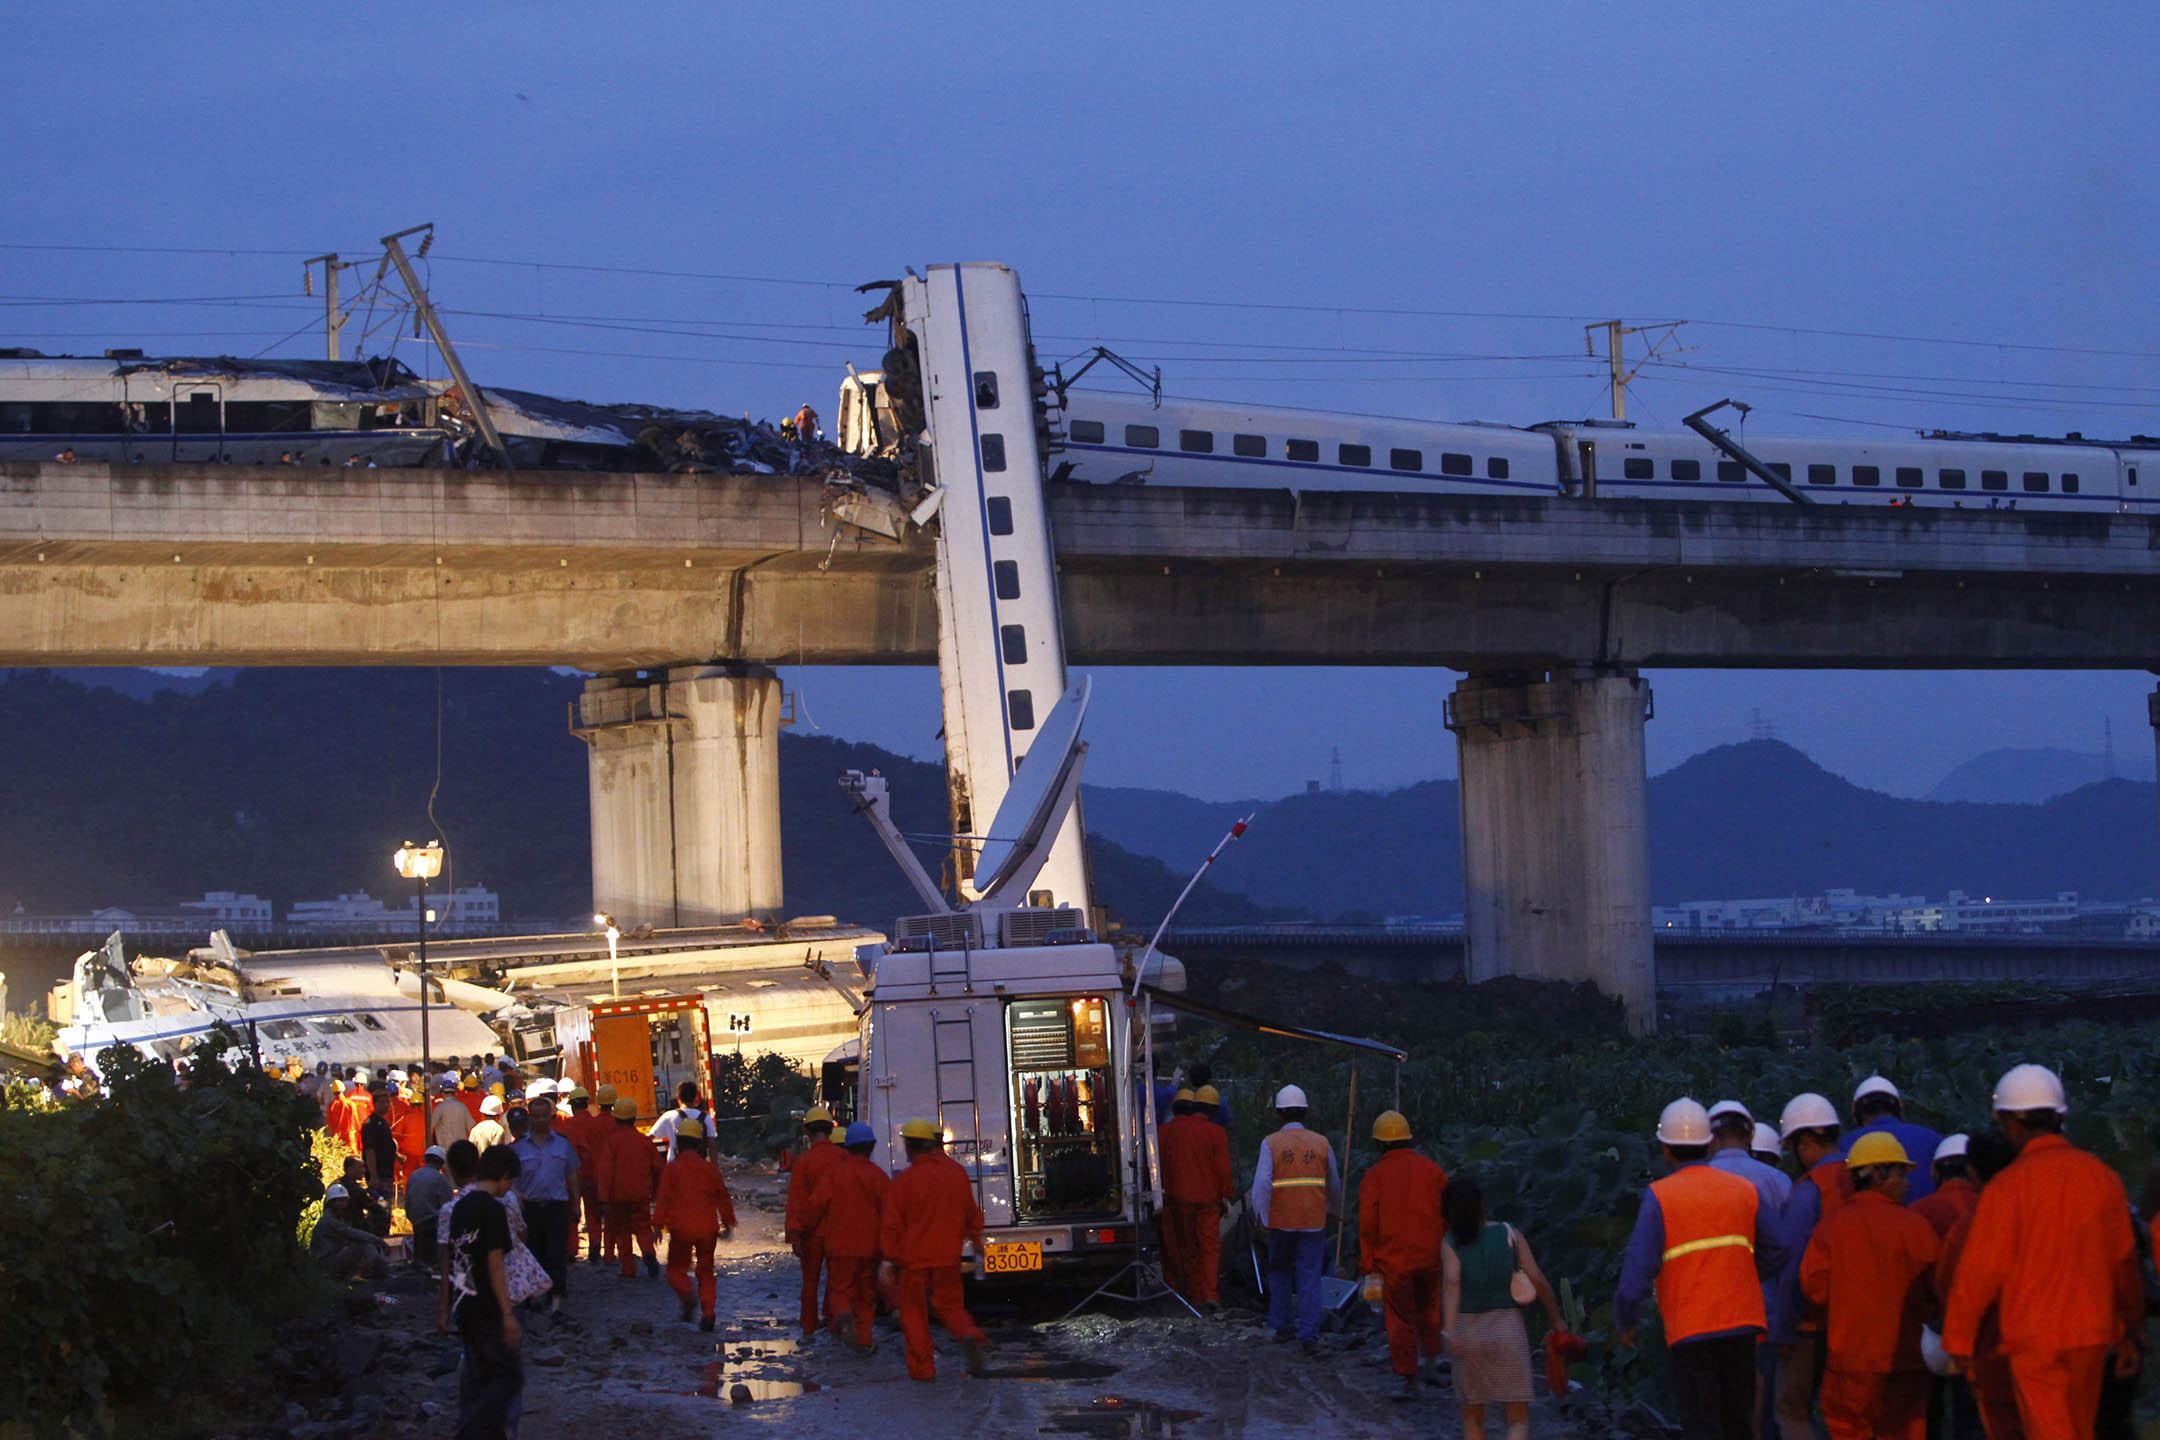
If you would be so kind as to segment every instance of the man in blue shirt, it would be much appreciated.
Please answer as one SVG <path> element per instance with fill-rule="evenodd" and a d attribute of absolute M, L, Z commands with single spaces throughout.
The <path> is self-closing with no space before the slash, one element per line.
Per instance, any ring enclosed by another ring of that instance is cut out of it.
<path fill-rule="evenodd" d="M 1779 1227 L 1793 1183 L 1782 1170 L 1755 1157 L 1752 1151 L 1757 1128 L 1749 1108 L 1737 1100 L 1723 1100 L 1710 1108 L 1711 1139 L 1709 1165 L 1747 1180 L 1757 1191 L 1760 1215 L 1768 1217 L 1773 1227 Z M 1768 1400 L 1774 1394 L 1776 1349 L 1773 1345 L 1763 1344 L 1756 1347 L 1755 1360 L 1758 1377 L 1756 1407 L 1759 1434 L 1776 1435 Z M 1768 1271 L 1762 1283 L 1766 1320 L 1777 1304 L 1778 1276 Z"/>
<path fill-rule="evenodd" d="M 1902 1097 L 1897 1087 L 1888 1078 L 1876 1074 L 1861 1082 L 1853 1096 L 1852 1111 L 1855 1127 L 1843 1137 L 1846 1151 L 1861 1136 L 1881 1130 L 1899 1140 L 1909 1157 L 1932 1157 L 1944 1137 L 1931 1129 L 1903 1119 Z M 1936 1183 L 1924 1165 L 1916 1164 L 1911 1168 L 1905 1202 L 1908 1206 L 1932 1193 Z"/>
<path fill-rule="evenodd" d="M 530 1235 L 532 1249 L 551 1279 L 550 1313 L 560 1313 L 566 1288 L 568 1242 L 572 1196 L 576 1194 L 578 1159 L 573 1143 L 553 1129 L 554 1111 L 553 1099 L 544 1096 L 531 1102 L 528 1113 L 530 1132 L 513 1145 L 521 1166 L 515 1183 Z"/>

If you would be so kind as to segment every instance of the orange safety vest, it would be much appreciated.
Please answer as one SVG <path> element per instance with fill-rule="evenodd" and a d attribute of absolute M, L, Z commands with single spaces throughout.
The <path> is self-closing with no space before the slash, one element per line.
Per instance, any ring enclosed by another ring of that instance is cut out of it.
<path fill-rule="evenodd" d="M 1765 1326 L 1765 1310 L 1754 1258 L 1758 1195 L 1751 1182 L 1703 1163 L 1685 1167 L 1651 1185 L 1663 1218 L 1666 1241 L 1655 1289 L 1668 1345 L 1700 1335 Z"/>
<path fill-rule="evenodd" d="M 1330 1149 L 1325 1138 L 1308 1129 L 1282 1129 L 1267 1136 L 1264 1142 L 1272 1158 L 1272 1177 L 1268 1224 L 1272 1230 L 1323 1230 L 1327 1215 L 1327 1183 Z"/>

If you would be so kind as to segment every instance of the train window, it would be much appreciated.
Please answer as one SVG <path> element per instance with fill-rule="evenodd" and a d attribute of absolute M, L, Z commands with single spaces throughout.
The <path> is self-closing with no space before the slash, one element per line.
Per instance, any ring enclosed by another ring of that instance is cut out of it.
<path fill-rule="evenodd" d="M 1474 465 L 1473 458 L 1467 454 L 1443 453 L 1441 460 L 1441 473 L 1445 475 L 1469 477 L 1474 474 Z"/>
<path fill-rule="evenodd" d="M 1181 430 L 1179 434 L 1179 447 L 1181 451 L 1192 453 L 1214 453 L 1214 435 L 1212 431 L 1196 430 Z"/>
<path fill-rule="evenodd" d="M 1674 481 L 1695 482 L 1700 480 L 1700 462 L 1692 459 L 1677 459 L 1670 462 L 1670 476 Z"/>
<path fill-rule="evenodd" d="M 1011 728 L 1017 731 L 1032 730 L 1034 726 L 1031 692 L 1025 689 L 1009 691 L 1008 700 Z"/>
<path fill-rule="evenodd" d="M 1785 462 L 1772 462 L 1767 465 L 1768 469 L 1780 479 L 1789 483 L 1792 477 L 1792 469 L 1790 464 Z"/>
<path fill-rule="evenodd" d="M 1396 471 L 1418 472 L 1423 470 L 1423 456 L 1420 450 L 1395 448 L 1390 451 L 1390 467 Z"/>
<path fill-rule="evenodd" d="M 1290 439 L 1285 441 L 1285 455 L 1290 461 L 1317 462 L 1319 458 L 1319 445 L 1317 441 L 1309 440 Z"/>
<path fill-rule="evenodd" d="M 1880 471 L 1878 466 L 1854 466 L 1852 472 L 1852 483 L 1857 486 L 1880 486 Z"/>
<path fill-rule="evenodd" d="M 2044 493 L 2050 489 L 2050 476 L 2048 472 L 2022 472 L 2022 488 L 2026 493 Z"/>
<path fill-rule="evenodd" d="M 1006 665 L 1020 665 L 1027 661 L 1027 649 L 1023 625 L 1015 624 L 1000 626 L 1000 634 L 1003 660 Z"/>
<path fill-rule="evenodd" d="M 2138 483 L 2138 474 L 2137 467 L 2126 467 L 2126 481 L 2128 486 L 2135 487 Z"/>
<path fill-rule="evenodd" d="M 1124 442 L 1126 446 L 1137 448 L 1157 448 L 1160 444 L 1160 435 L 1157 426 L 1127 425 L 1124 431 Z"/>
<path fill-rule="evenodd" d="M 1628 457 L 1623 460 L 1623 478 L 1630 480 L 1650 480 L 1655 478 L 1655 465 L 1652 459 L 1641 457 Z"/>
<path fill-rule="evenodd" d="M 1267 454 L 1267 442 L 1262 435 L 1235 434 L 1233 438 L 1233 453 L 1238 456 L 1252 458 L 1264 458 Z"/>
<path fill-rule="evenodd" d="M 1921 488 L 1924 484 L 1924 470 L 1920 467 L 1897 467 L 1895 471 L 1896 484 L 1903 488 Z"/>
<path fill-rule="evenodd" d="M 308 401 L 269 401 L 265 402 L 237 402 L 227 405 L 226 428 L 231 433 L 304 432 L 312 428 L 313 406 Z"/>
<path fill-rule="evenodd" d="M 1491 479 L 1509 479 L 1509 460 L 1504 457 L 1488 457 L 1486 464 L 1487 477 Z"/>
<path fill-rule="evenodd" d="M 1964 490 L 1967 486 L 1967 475 L 1964 469 L 1940 469 L 1938 473 L 1938 483 L 1940 488 L 1948 490 Z"/>
<path fill-rule="evenodd" d="M 999 398 L 997 375 L 993 372 L 975 372 L 974 379 L 976 408 L 983 410 L 998 408 Z"/>
<path fill-rule="evenodd" d="M 989 530 L 992 535 L 1004 536 L 1014 534 L 1014 528 L 1010 498 L 1003 496 L 993 496 L 986 499 L 986 516 Z"/>
<path fill-rule="evenodd" d="M 2076 473 L 2066 472 L 2061 476 L 2061 488 L 2063 493 L 2070 494 L 2080 493 L 2080 478 Z"/>
<path fill-rule="evenodd" d="M 1002 435 L 985 433 L 981 437 L 982 468 L 988 472 L 998 472 L 1006 469 L 1005 439 Z"/>
<path fill-rule="evenodd" d="M 1722 483 L 1741 483 L 1745 481 L 1747 473 L 1744 465 L 1737 461 L 1724 460 L 1717 462 L 1716 473 L 1718 481 Z"/>
<path fill-rule="evenodd" d="M 1810 464 L 1808 468 L 1808 483 L 1812 485 L 1835 485 L 1837 477 L 1837 466 L 1825 464 Z"/>
<path fill-rule="evenodd" d="M 1019 598 L 1021 594 L 1017 563 L 1012 561 L 995 561 L 993 567 L 994 593 L 999 600 L 1010 600 Z"/>
<path fill-rule="evenodd" d="M 1989 491 L 2002 491 L 2007 489 L 2008 481 L 2007 472 L 1998 470 L 1982 470 L 1981 475 L 1981 489 Z"/>
<path fill-rule="evenodd" d="M 1366 467 L 1371 465 L 1371 451 L 1370 446 L 1343 444 L 1338 446 L 1338 464 L 1346 466 Z"/>
<path fill-rule="evenodd" d="M 1087 420 L 1073 420 L 1069 427 L 1069 438 L 1077 443 L 1102 444 L 1106 436 L 1102 422 Z"/>

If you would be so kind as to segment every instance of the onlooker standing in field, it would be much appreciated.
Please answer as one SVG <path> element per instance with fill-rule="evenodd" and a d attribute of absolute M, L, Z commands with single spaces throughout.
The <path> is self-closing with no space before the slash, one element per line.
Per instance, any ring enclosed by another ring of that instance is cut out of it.
<path fill-rule="evenodd" d="M 442 1147 L 430 1146 L 424 1153 L 424 1162 L 408 1179 L 404 1199 L 404 1207 L 411 1229 L 415 1263 L 431 1268 L 435 1265 L 437 1252 L 436 1237 L 438 1211 L 452 1200 L 453 1191 L 449 1178 L 445 1173 L 446 1152 Z"/>
<path fill-rule="evenodd" d="M 446 1169 L 452 1189 L 451 1198 L 437 1213 L 433 1228 L 440 1281 L 438 1330 L 446 1335 L 450 1331 L 452 1294 L 449 1281 L 451 1254 L 450 1221 L 457 1201 L 461 1200 L 476 1187 L 479 1152 L 470 1141 L 460 1141 L 447 1148 Z"/>
<path fill-rule="evenodd" d="M 2121 1182 L 2103 1162 L 2071 1146 L 2060 1132 L 2067 1103 L 2059 1076 L 2038 1065 L 2024 1064 L 2007 1071 L 1996 1086 L 1993 1107 L 2018 1159 L 1983 1190 L 1957 1270 L 1945 1320 L 1943 1346 L 1962 1367 L 1974 1355 L 1978 1328 L 1990 1308 L 1996 1309 L 2024 1427 L 2031 1440 L 2066 1440 L 2093 1435 L 2105 1369 L 2126 1375 L 2137 1369 L 2144 1340 L 2143 1292 L 2136 1261 L 2130 1207 Z"/>
<path fill-rule="evenodd" d="M 459 1440 L 499 1440 L 507 1435 L 521 1404 L 523 1380 L 519 1349 L 521 1334 L 505 1273 L 505 1261 L 513 1243 L 510 1221 L 502 1199 L 519 1175 L 519 1157 L 509 1146 L 495 1146 L 479 1157 L 476 1188 L 457 1202 L 450 1216 L 451 1253 L 450 1284 L 454 1294 L 453 1319 L 466 1351 L 460 1373 Z"/>
<path fill-rule="evenodd" d="M 1902 1097 L 1896 1085 L 1883 1075 L 1872 1075 L 1858 1084 L 1851 1103 L 1855 1128 L 1844 1136 L 1847 1148 L 1865 1134 L 1886 1132 L 1898 1139 L 1903 1149 L 1917 1163 L 1933 1156 L 1943 1137 L 1932 1129 L 1905 1120 Z M 1934 1182 L 1930 1171 L 1917 1168 L 1910 1173 L 1908 1204 L 1919 1202 L 1933 1192 Z"/>
<path fill-rule="evenodd" d="M 1677 1396 L 1686 1440 L 1751 1440 L 1757 1380 L 1754 1353 L 1766 1327 L 1761 1275 L 1779 1269 L 1784 1259 L 1774 1217 L 1763 1215 L 1755 1186 L 1708 1164 L 1711 1130 L 1707 1112 L 1695 1100 L 1682 1098 L 1664 1108 L 1656 1133 L 1672 1173 L 1650 1185 L 1625 1252 L 1615 1310 L 1622 1345 L 1632 1347 L 1634 1328 L 1654 1283 L 1668 1354 L 1671 1385 Z"/>
<path fill-rule="evenodd" d="M 1442 1201 L 1449 1180 L 1442 1166 L 1412 1149 L 1412 1132 L 1405 1116 L 1390 1109 L 1377 1116 L 1371 1132 L 1383 1153 L 1361 1178 L 1359 1193 L 1359 1273 L 1380 1276 L 1385 1327 L 1393 1373 L 1400 1379 L 1396 1400 L 1415 1399 L 1421 1360 L 1436 1366 L 1442 1350 L 1442 1251 L 1445 1228 Z"/>
<path fill-rule="evenodd" d="M 1877 1130 L 1854 1141 L 1845 1156 L 1855 1187 L 1855 1199 L 1818 1225 L 1802 1259 L 1802 1292 L 1826 1314 L 1826 1364 L 1820 1392 L 1823 1417 L 1831 1440 L 1925 1440 L 1930 1377 L 1921 1354 L 1921 1329 L 1933 1306 L 1933 1277 L 1941 1245 L 1929 1221 L 1903 1206 L 1903 1189 L 1912 1164 L 1895 1136 Z"/>
<path fill-rule="evenodd" d="M 1526 1440 L 1533 1382 L 1516 1276 L 1526 1276 L 1555 1333 L 1564 1329 L 1556 1299 L 1524 1238 L 1507 1223 L 1487 1220 L 1481 1187 L 1466 1175 L 1446 1183 L 1441 1202 L 1447 1230 L 1441 1248 L 1442 1317 L 1446 1342 L 1453 1357 L 1454 1385 L 1461 1408 L 1465 1440 L 1483 1440 L 1487 1405 L 1505 1406 L 1506 1440 Z M 1392 1349 L 1396 1322 L 1391 1310 L 1389 1326 Z"/>
<path fill-rule="evenodd" d="M 468 1138 L 476 1122 L 472 1112 L 454 1099 L 456 1076 L 446 1073 L 435 1082 L 441 1092 L 431 1110 L 429 1122 L 429 1143 L 446 1151 L 452 1144 Z"/>
<path fill-rule="evenodd" d="M 1792 1180 L 1780 1169 L 1751 1153 L 1763 1134 L 1776 1135 L 1766 1126 L 1757 1126 L 1746 1104 L 1735 1100 L 1722 1100 L 1708 1109 L 1712 1131 L 1710 1165 L 1754 1184 L 1758 1195 L 1759 1213 L 1776 1219 L 1782 1217 L 1791 1190 Z M 1775 1423 L 1769 1411 L 1769 1401 L 1775 1395 L 1776 1348 L 1766 1343 L 1756 1348 L 1757 1394 L 1755 1405 L 1757 1435 Z M 1776 1301 L 1776 1277 L 1763 1280 L 1766 1320 Z"/>
<path fill-rule="evenodd" d="M 466 1138 L 481 1152 L 509 1142 L 509 1131 L 502 1121 L 504 1102 L 500 1095 L 489 1094 L 480 1103 L 480 1119 L 470 1130 Z"/>
<path fill-rule="evenodd" d="M 560 1313 L 566 1295 L 567 1257 L 572 1198 L 577 1192 L 578 1154 L 569 1140 L 553 1130 L 554 1107 L 551 1097 L 544 1095 L 532 1102 L 528 1114 L 531 1131 L 514 1145 L 521 1165 L 517 1188 L 532 1238 L 532 1248 L 553 1284 L 548 1303 L 551 1313 Z"/>

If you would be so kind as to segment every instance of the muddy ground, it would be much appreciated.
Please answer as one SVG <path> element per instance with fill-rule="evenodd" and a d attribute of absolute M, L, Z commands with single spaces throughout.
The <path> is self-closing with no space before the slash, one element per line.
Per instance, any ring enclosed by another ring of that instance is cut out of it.
<path fill-rule="evenodd" d="M 727 1432 L 784 1432 L 795 1440 L 858 1440 L 885 1435 L 1271 1437 L 1322 1433 L 1345 1437 L 1447 1436 L 1461 1433 L 1454 1395 L 1445 1385 L 1428 1387 L 1414 1404 L 1392 1401 L 1384 1338 L 1374 1318 L 1327 1337 L 1317 1359 L 1273 1342 L 1253 1312 L 1232 1308 L 1211 1319 L 1193 1319 L 1167 1300 L 1143 1307 L 1100 1304 L 1072 1319 L 1059 1318 L 1075 1297 L 1039 1293 L 976 1305 L 976 1315 L 994 1339 L 986 1377 L 966 1376 L 958 1350 L 940 1335 L 936 1384 L 909 1382 L 897 1330 L 882 1320 L 875 1354 L 862 1358 L 828 1337 L 800 1349 L 794 1314 L 798 1270 L 780 1235 L 786 1178 L 729 1165 L 741 1226 L 719 1251 L 718 1331 L 708 1335 L 681 1321 L 666 1280 L 621 1279 L 611 1268 L 578 1263 L 571 1273 L 567 1323 L 533 1320 L 526 1332 L 527 1381 L 522 1440 L 671 1440 Z M 392 1284 L 392 1304 L 363 1307 L 342 1342 L 348 1376 L 343 1392 L 293 1406 L 277 1431 L 299 1440 L 448 1436 L 454 1427 L 456 1344 L 434 1333 L 433 1286 L 409 1273 Z M 1532 1422 L 1537 1440 L 1653 1433 L 1646 1415 L 1613 1413 L 1591 1395 L 1544 1399 L 1542 1383 Z"/>

